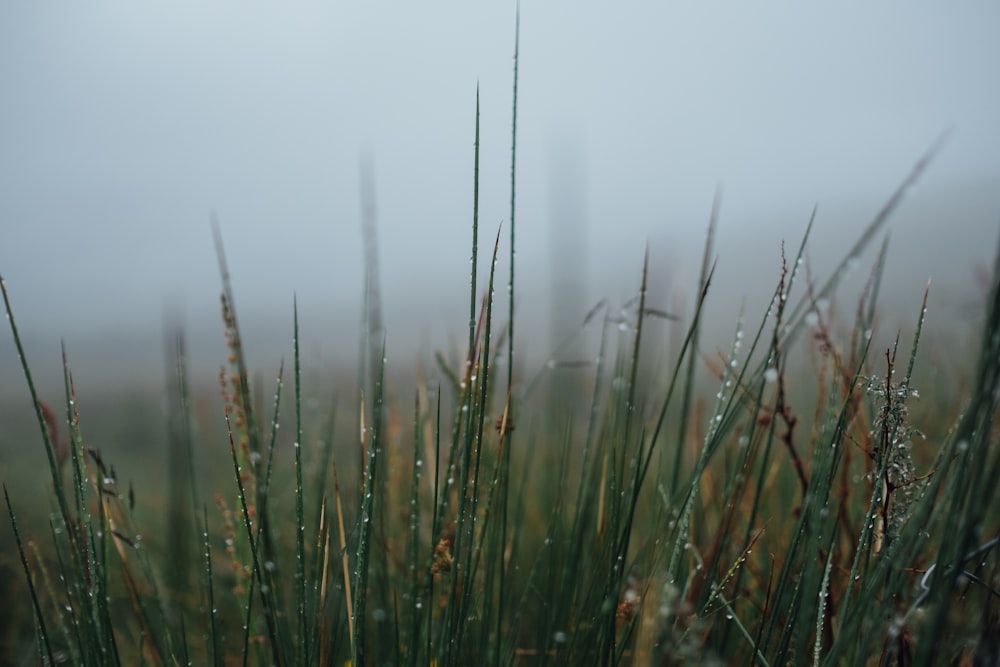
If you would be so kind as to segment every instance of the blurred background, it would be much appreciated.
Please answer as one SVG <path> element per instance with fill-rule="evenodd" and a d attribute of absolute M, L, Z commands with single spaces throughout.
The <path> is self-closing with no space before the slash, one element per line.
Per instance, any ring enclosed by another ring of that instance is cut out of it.
<path fill-rule="evenodd" d="M 506 283 L 510 187 L 510 147 L 515 8 L 513 3 L 135 3 L 98 1 L 83 4 L 5 3 L 0 7 L 0 267 L 42 391 L 60 391 L 59 340 L 65 340 L 80 392 L 164 383 L 164 327 L 184 326 L 197 380 L 212 380 L 225 356 L 210 219 L 218 217 L 251 364 L 270 373 L 291 350 L 292 296 L 297 294 L 306 360 L 313 364 L 355 364 L 364 290 L 361 165 L 371 164 L 389 364 L 413 365 L 419 356 L 460 346 L 467 325 L 476 89 L 481 97 L 481 259 L 503 224 L 499 284 Z M 992 262 L 1000 217 L 999 4 L 984 1 L 941 4 L 852 3 L 820 8 L 788 3 L 525 2 L 521 6 L 517 174 L 518 345 L 544 361 L 560 334 L 550 315 L 575 323 L 603 296 L 620 305 L 637 291 L 644 249 L 650 247 L 654 302 L 691 305 L 712 199 L 721 190 L 716 272 L 708 322 L 728 337 L 743 299 L 754 318 L 763 312 L 778 275 L 782 240 L 793 255 L 815 204 L 819 209 L 808 257 L 817 275 L 827 274 L 928 147 L 947 130 L 951 139 L 894 216 L 883 310 L 914 320 L 927 279 L 933 277 L 931 321 L 946 327 L 975 316 L 976 271 Z M 0 398 L 27 396 L 9 330 L 0 331 Z"/>

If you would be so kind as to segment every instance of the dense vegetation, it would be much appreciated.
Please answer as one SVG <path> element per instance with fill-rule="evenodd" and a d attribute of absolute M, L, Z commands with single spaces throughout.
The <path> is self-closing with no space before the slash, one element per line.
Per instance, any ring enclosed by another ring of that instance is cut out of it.
<path fill-rule="evenodd" d="M 829 304 L 846 271 L 875 239 L 906 189 L 919 177 L 933 150 L 914 169 L 828 279 L 819 282 L 803 271 L 811 221 L 797 250 L 777 267 L 773 299 L 767 313 L 737 318 L 730 347 L 717 356 L 702 349 L 700 321 L 713 289 L 712 222 L 692 313 L 669 314 L 648 306 L 647 264 L 636 270 L 637 297 L 620 310 L 599 303 L 579 327 L 599 341 L 586 364 L 555 358 L 539 374 L 551 378 L 573 366 L 571 400 L 554 400 L 515 369 L 515 280 L 511 268 L 509 311 L 494 312 L 495 267 L 501 246 L 513 259 L 515 223 L 513 166 L 510 221 L 488 248 L 487 285 L 476 284 L 480 265 L 478 203 L 473 214 L 468 340 L 460 357 L 437 356 L 441 386 L 417 379 L 410 406 L 387 400 L 385 350 L 372 280 L 357 382 L 344 410 L 305 414 L 297 313 L 289 323 L 295 342 L 290 399 L 281 373 L 268 404 L 248 368 L 221 244 L 222 308 L 229 353 L 219 378 L 227 430 L 221 439 L 196 430 L 182 342 L 179 338 L 166 438 L 172 455 L 160 524 L 143 526 L 134 488 L 88 440 L 67 361 L 64 405 L 57 411 L 37 396 L 5 286 L 2 294 L 48 462 L 52 509 L 48 526 L 21 521 L 45 501 L 4 493 L 14 541 L 3 549 L 22 571 L 7 593 L 7 661 L 48 664 L 621 664 L 995 664 L 1000 654 L 1000 514 L 997 499 L 1000 459 L 995 419 L 1000 392 L 1000 264 L 985 299 L 978 353 L 955 354 L 953 372 L 965 381 L 957 413 L 932 385 L 920 388 L 925 407 L 919 423 L 911 413 L 926 308 L 914 308 L 912 328 L 887 349 L 872 349 L 884 245 L 850 323 L 834 321 Z M 228 469 L 199 473 L 206 451 L 228 450 Z M 790 350 L 796 345 L 809 352 L 810 368 L 790 367 Z M 706 366 L 717 386 L 706 395 L 695 379 Z M 292 429 L 278 427 L 290 401 Z"/>

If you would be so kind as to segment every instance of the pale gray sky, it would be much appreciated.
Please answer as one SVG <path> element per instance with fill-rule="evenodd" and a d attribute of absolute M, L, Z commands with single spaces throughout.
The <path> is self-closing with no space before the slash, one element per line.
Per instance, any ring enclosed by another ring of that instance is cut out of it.
<path fill-rule="evenodd" d="M 0 264 L 35 366 L 54 376 L 60 335 L 92 381 L 110 370 L 90 361 L 109 349 L 159 371 L 164 310 L 178 309 L 210 359 L 222 358 L 217 312 L 219 285 L 209 225 L 211 211 L 220 218 L 247 340 L 290 340 L 292 293 L 297 292 L 308 353 L 354 352 L 362 281 L 358 162 L 366 151 L 374 157 L 389 351 L 442 346 L 465 325 L 476 85 L 482 96 L 481 216 L 484 248 L 507 217 L 514 3 L 144 2 L 84 3 L 2 3 L 0 16 Z M 812 256 L 823 267 L 844 251 L 924 150 L 948 127 L 955 133 L 895 220 L 891 274 L 918 299 L 927 276 L 943 279 L 945 296 L 971 284 L 972 263 L 990 259 L 1000 219 L 1000 5 L 994 2 L 854 2 L 818 7 L 789 2 L 524 2 L 522 7 L 518 174 L 518 259 L 525 318 L 541 317 L 547 306 L 552 217 L 573 210 L 588 271 L 588 298 L 622 298 L 636 283 L 646 241 L 669 275 L 694 271 L 714 191 L 723 184 L 719 287 L 724 305 L 772 285 L 781 238 L 797 243 L 813 204 L 821 204 Z M 10 334 L 0 332 L 0 373 L 6 386 L 17 375 Z"/>

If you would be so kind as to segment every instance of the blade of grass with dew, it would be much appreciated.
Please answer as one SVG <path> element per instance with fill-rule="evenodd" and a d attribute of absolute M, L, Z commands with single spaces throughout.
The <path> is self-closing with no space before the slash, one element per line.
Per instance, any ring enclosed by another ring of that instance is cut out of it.
<path fill-rule="evenodd" d="M 27 585 L 28 585 L 35 617 L 38 635 L 39 659 L 53 665 L 56 664 L 50 643 L 46 623 L 45 614 L 43 610 L 34 585 L 34 580 L 24 551 L 23 544 L 10 500 L 6 484 L 5 482 L 2 487 L 10 521 Z M 42 654 L 41 648 L 45 648 Z"/>
<path fill-rule="evenodd" d="M 470 270 L 470 310 L 468 326 L 468 343 L 465 365 L 459 387 L 462 391 L 460 419 L 463 425 L 455 427 L 464 431 L 460 472 L 460 483 L 454 544 L 454 552 L 457 562 L 465 564 L 464 578 L 466 585 L 470 571 L 475 509 L 467 510 L 468 489 L 472 452 L 475 440 L 472 425 L 475 418 L 474 386 L 476 371 L 479 324 L 477 316 L 477 303 L 479 187 L 480 135 L 480 102 L 479 89 L 477 84 L 476 97 L 473 179 L 473 207 Z M 460 605 L 449 605 L 446 615 L 447 621 L 441 629 L 452 636 L 445 659 L 447 665 L 457 658 L 451 653 L 453 647 L 460 644 L 465 623 L 455 620 L 463 618 L 464 599 Z M 452 579 L 452 591 L 448 600 L 454 600 L 459 587 L 459 577 L 455 575 Z M 456 623 L 458 627 L 449 627 Z M 467 585 L 462 590 L 468 591 Z M 480 405 L 480 413 L 484 407 Z"/>
<path fill-rule="evenodd" d="M 323 429 L 325 436 L 322 441 L 323 445 L 319 453 L 319 458 L 313 462 L 314 472 L 311 485 L 316 493 L 315 504 L 313 510 L 316 518 L 312 533 L 319 536 L 327 529 L 323 520 L 326 515 L 326 508 L 328 500 L 327 493 L 329 473 L 333 459 L 334 446 L 336 439 L 336 419 L 337 399 L 335 394 L 330 403 L 330 412 Z M 321 568 L 320 561 L 328 555 L 323 549 L 317 549 L 313 559 L 312 568 L 314 572 Z"/>
<path fill-rule="evenodd" d="M 230 416 L 227 411 L 225 418 L 235 479 L 236 479 L 243 520 L 252 559 L 251 583 L 256 585 L 259 590 L 271 651 L 272 659 L 279 667 L 288 662 L 282 652 L 286 645 L 279 636 L 279 625 L 275 617 L 276 610 L 274 605 L 272 587 L 265 585 L 263 571 L 259 559 L 259 551 L 244 485 L 241 465 L 238 458 Z M 245 630 L 244 653 L 244 663 L 247 658 L 246 647 L 250 624 L 248 619 Z M 248 605 L 248 615 L 252 605 L 252 597 Z"/>
<path fill-rule="evenodd" d="M 435 550 L 432 557 L 437 555 L 436 550 L 438 543 L 433 542 L 440 536 L 442 518 L 441 497 L 442 491 L 440 481 L 442 466 L 441 448 L 442 418 L 441 412 L 442 404 L 440 384 L 436 393 L 436 403 L 434 433 L 434 457 L 432 500 L 431 541 Z M 433 570 L 434 562 L 428 564 L 427 571 L 427 599 L 425 624 L 427 628 L 426 635 L 426 652 L 428 660 L 433 660 L 434 651 L 433 640 L 434 635 L 433 620 L 433 606 L 431 602 L 434 598 L 434 583 Z"/>
<path fill-rule="evenodd" d="M 715 233 L 717 227 L 721 200 L 721 191 L 717 190 L 712 205 L 698 284 L 700 296 L 699 305 L 689 331 L 692 349 L 697 349 L 700 338 L 700 306 L 711 280 L 715 265 L 712 259 Z M 679 487 L 683 452 L 694 389 L 694 380 L 696 356 L 691 354 L 688 359 L 686 378 L 684 383 L 677 435 L 677 446 L 671 475 L 670 488 L 674 494 Z"/>
<path fill-rule="evenodd" d="M 831 275 L 815 295 L 815 300 L 829 298 L 858 262 L 860 256 L 886 223 L 909 191 L 913 188 L 947 142 L 951 132 L 946 132 L 933 142 L 931 146 L 918 160 L 914 166 L 856 241 L 834 270 Z M 788 318 L 785 332 L 783 332 L 783 346 L 788 346 L 800 333 L 807 313 L 811 306 L 812 300 L 804 299 L 797 304 Z"/>
<path fill-rule="evenodd" d="M 649 264 L 648 247 L 644 254 L 639 295 L 639 304 L 629 365 L 629 377 L 624 408 L 621 461 L 621 467 L 612 478 L 621 489 L 623 503 L 618 500 L 617 494 L 612 491 L 614 501 L 610 534 L 611 544 L 609 575 L 602 614 L 604 618 L 603 641 L 597 652 L 606 665 L 617 652 L 615 627 L 617 612 L 616 602 L 622 589 L 628 556 L 628 549 L 635 509 L 640 488 L 637 477 L 641 470 L 643 434 L 638 437 L 633 435 L 634 424 L 638 418 L 637 409 L 638 374 L 645 318 L 644 314 L 646 301 Z M 634 438 L 637 451 L 628 452 L 624 448 L 632 448 Z M 630 466 L 633 472 L 631 476 L 627 471 Z M 631 465 L 625 462 L 631 457 Z"/>
<path fill-rule="evenodd" d="M 279 363 L 279 369 L 276 377 L 269 437 L 267 447 L 266 463 L 263 472 L 263 484 L 258 486 L 264 491 L 260 495 L 259 527 L 258 534 L 264 533 L 266 539 L 258 541 L 262 548 L 266 547 L 270 542 L 270 513 L 268 512 L 270 493 L 274 467 L 274 458 L 280 421 L 279 417 L 284 383 L 284 357 Z M 273 564 L 273 548 L 270 552 L 259 554 Z M 271 569 L 265 567 L 265 573 L 269 578 Z"/>
<path fill-rule="evenodd" d="M 474 151 L 473 207 L 470 271 L 470 303 L 468 352 L 465 372 L 466 378 L 471 374 L 474 361 L 472 351 L 475 345 L 476 324 L 477 286 L 478 233 L 479 199 L 479 171 L 480 149 L 480 103 L 479 88 L 477 83 L 476 101 Z"/>
<path fill-rule="evenodd" d="M 222 667 L 224 663 L 223 645 L 218 617 L 219 613 L 216 603 L 215 597 L 211 547 L 207 507 L 203 508 L 203 556 L 204 560 L 203 585 L 207 599 L 207 609 L 209 624 L 208 649 L 215 667 Z"/>
<path fill-rule="evenodd" d="M 102 604 L 104 596 L 98 569 L 98 549 L 95 540 L 89 501 L 89 487 L 86 470 L 86 454 L 81 433 L 72 376 L 70 372 L 64 343 L 62 349 L 63 376 L 68 430 L 67 438 L 69 447 L 75 510 L 71 529 L 74 541 L 71 545 L 75 547 L 74 557 L 71 561 L 75 567 L 72 580 L 77 590 L 84 631 L 82 635 L 86 643 L 82 653 L 92 658 L 105 655 L 109 647 L 108 629 L 103 622 Z"/>
<path fill-rule="evenodd" d="M 363 474 L 358 547 L 354 582 L 354 638 L 353 642 L 354 664 L 363 665 L 367 664 L 368 647 L 367 642 L 367 615 L 369 564 L 372 547 L 372 525 L 375 514 L 375 492 L 376 472 L 380 461 L 381 433 L 381 414 L 383 402 L 382 387 L 384 364 L 380 364 L 380 370 L 376 378 L 370 444 L 368 448 Z"/>
<path fill-rule="evenodd" d="M 332 461 L 335 503 L 338 526 L 338 534 L 341 557 L 341 564 L 344 587 L 344 602 L 347 614 L 348 632 L 352 656 L 356 655 L 357 651 L 355 647 L 356 636 L 354 622 L 354 605 L 349 567 L 348 548 L 346 537 L 343 506 L 336 461 Z"/>
<path fill-rule="evenodd" d="M 405 608 L 405 617 L 409 618 L 408 629 L 409 640 L 406 652 L 407 663 L 412 667 L 416 667 L 423 647 L 419 640 L 421 625 L 424 619 L 422 613 L 423 603 L 419 570 L 421 545 L 420 538 L 421 504 L 420 493 L 422 481 L 423 462 L 421 458 L 422 438 L 420 399 L 420 394 L 415 392 L 413 422 L 413 452 L 411 476 L 411 488 L 407 528 L 405 561 L 407 569 L 404 575 L 408 589 L 404 596 Z"/>
<path fill-rule="evenodd" d="M 67 562 L 72 560 L 72 553 L 68 558 L 64 552 L 68 545 L 69 539 L 60 539 L 65 534 L 57 524 L 57 516 L 54 512 L 50 517 L 49 526 L 54 548 L 55 570 L 60 573 L 59 580 L 63 590 L 56 593 L 44 561 L 37 549 L 33 544 L 35 560 L 50 599 L 59 600 L 61 594 L 63 602 L 58 617 L 58 625 L 65 645 L 72 659 L 78 664 L 82 662 L 82 649 L 84 642 L 81 636 L 81 623 L 77 611 L 82 607 L 76 597 L 78 581 L 65 574 L 69 572 Z"/>
<path fill-rule="evenodd" d="M 312 533 L 315 537 L 312 559 L 307 568 L 306 581 L 310 588 L 308 601 L 307 618 L 317 619 L 312 624 L 316 631 L 312 636 L 312 652 L 316 654 L 316 663 L 325 664 L 331 659 L 329 654 L 334 610 L 330 609 L 331 600 L 329 593 L 331 574 L 331 530 L 329 501 L 326 482 L 327 474 L 324 470 L 316 470 L 312 487 L 316 492 L 315 522 Z M 331 412 L 327 429 L 328 436 L 324 442 L 317 468 L 332 466 L 333 444 L 333 416 Z"/>
<path fill-rule="evenodd" d="M 510 204 L 509 270 L 508 293 L 509 304 L 508 308 L 507 365 L 507 395 L 513 397 L 514 377 L 515 305 L 516 209 L 516 158 L 517 136 L 518 82 L 520 31 L 520 4 L 518 0 L 515 11 L 515 21 L 511 139 Z M 512 432 L 508 431 L 505 434 L 505 444 L 501 450 L 502 460 L 498 496 L 501 527 L 500 544 L 508 544 L 507 532 L 508 528 L 510 457 L 512 442 Z M 506 582 L 507 574 L 506 564 L 502 562 L 498 580 L 498 600 L 496 637 L 503 636 L 502 620 L 505 616 L 505 607 L 508 595 Z M 493 655 L 493 662 L 498 662 L 500 658 L 499 652 Z"/>
<path fill-rule="evenodd" d="M 51 478 L 64 528 L 69 531 L 71 512 L 62 484 L 57 459 L 55 444 L 52 439 L 54 435 L 49 431 L 40 401 L 28 363 L 7 291 L 5 279 L 0 274 L 0 292 L 3 296 L 5 312 L 15 345 L 18 357 L 28 388 L 34 410 L 42 437 Z"/>
<path fill-rule="evenodd" d="M 293 329 L 296 433 L 293 445 L 295 462 L 295 519 L 296 541 L 296 566 L 295 570 L 297 621 L 296 664 L 310 664 L 310 645 L 309 628 L 306 621 L 307 598 L 306 594 L 305 549 L 305 529 L 302 451 L 303 435 L 301 408 L 302 401 L 299 324 L 297 305 L 297 296 L 293 300 Z"/>
<path fill-rule="evenodd" d="M 489 362 L 491 349 L 492 317 L 495 272 L 498 256 L 501 226 L 498 230 L 492 255 L 485 308 L 485 330 L 480 358 L 481 369 L 478 374 L 479 392 L 477 413 L 478 417 L 475 433 L 475 461 L 472 476 L 472 489 L 470 515 L 472 519 L 470 534 L 471 539 L 467 551 L 468 565 L 462 603 L 462 618 L 467 618 L 471 605 L 474 579 L 478 571 L 482 551 L 492 516 L 490 512 L 479 513 L 480 490 L 483 486 L 480 473 L 484 446 L 484 432 L 486 416 L 489 409 L 490 366 Z M 488 646 L 488 634 L 481 637 L 480 645 L 476 651 L 480 655 L 489 655 L 494 647 Z"/>

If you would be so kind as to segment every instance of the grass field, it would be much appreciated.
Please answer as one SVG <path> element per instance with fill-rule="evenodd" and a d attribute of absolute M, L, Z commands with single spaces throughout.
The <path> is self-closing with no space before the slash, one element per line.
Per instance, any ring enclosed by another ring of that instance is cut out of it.
<path fill-rule="evenodd" d="M 937 150 L 933 148 L 909 174 L 829 277 L 811 276 L 803 259 L 812 222 L 799 245 L 784 248 L 766 313 L 733 313 L 732 343 L 720 351 L 703 347 L 701 321 L 713 293 L 713 217 L 690 313 L 667 313 L 648 306 L 647 264 L 636 265 L 636 297 L 620 309 L 600 302 L 580 324 L 579 336 L 596 341 L 583 362 L 558 358 L 536 370 L 519 366 L 515 275 L 495 275 L 498 253 L 514 254 L 516 222 L 513 164 L 510 218 L 480 246 L 478 203 L 473 211 L 467 340 L 461 352 L 426 361 L 427 373 L 390 392 L 375 277 L 370 275 L 356 383 L 349 387 L 307 386 L 296 312 L 289 322 L 295 354 L 278 378 L 262 379 L 248 367 L 221 243 L 222 315 L 229 356 L 220 361 L 219 405 L 194 400 L 180 335 L 166 400 L 167 419 L 134 413 L 122 420 L 168 456 L 162 471 L 137 454 L 119 463 L 90 442 L 85 396 L 77 397 L 68 359 L 63 402 L 56 406 L 37 397 L 16 325 L 17 294 L 2 293 L 38 427 L 32 437 L 45 452 L 47 490 L 31 492 L 5 467 L 3 483 L 11 538 L 3 543 L 0 660 L 6 664 L 87 664 L 462 665 L 485 664 L 885 665 L 996 664 L 1000 657 L 1000 523 L 997 406 L 1000 395 L 1000 252 L 974 345 L 945 350 L 949 365 L 922 375 L 925 286 L 915 286 L 911 325 L 886 348 L 874 348 L 885 246 L 859 295 L 841 296 L 857 306 L 849 316 L 834 315 L 828 305 L 862 252 L 879 241 L 886 220 Z M 508 310 L 493 309 L 496 283 L 509 287 Z M 697 377 L 707 368 L 715 384 L 707 391 Z M 516 156 L 516 83 L 512 160 Z"/>

